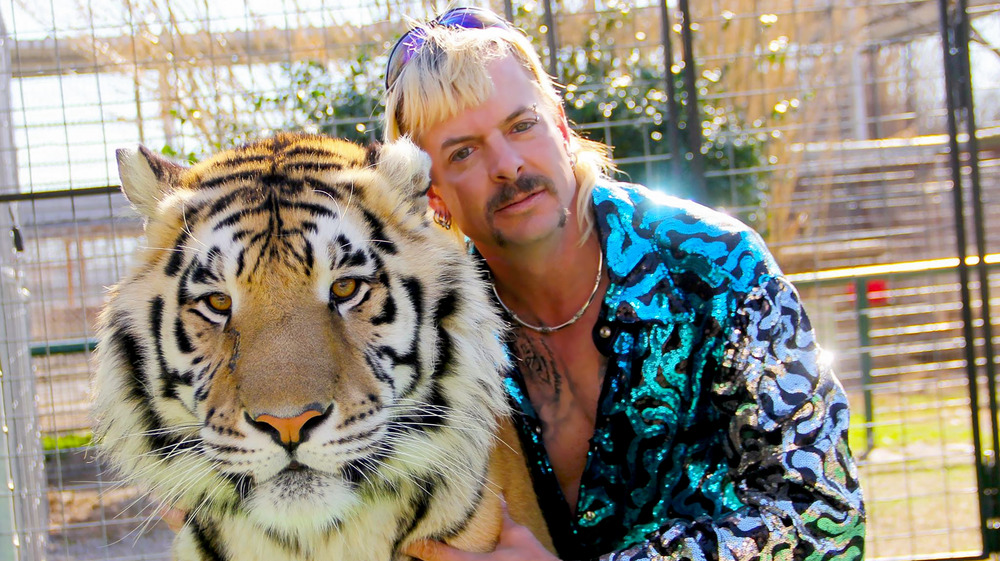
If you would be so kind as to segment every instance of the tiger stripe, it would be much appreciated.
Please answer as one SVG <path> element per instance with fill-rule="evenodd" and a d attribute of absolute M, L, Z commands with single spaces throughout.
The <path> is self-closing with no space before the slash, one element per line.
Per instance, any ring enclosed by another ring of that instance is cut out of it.
<path fill-rule="evenodd" d="M 503 329 L 474 263 L 425 217 L 429 161 L 410 144 L 361 147 L 343 141 L 299 135 L 279 136 L 214 156 L 188 170 L 167 162 L 146 149 L 118 154 L 125 193 L 145 215 L 148 244 L 135 271 L 114 288 L 100 320 L 94 415 L 103 453 L 129 478 L 190 512 L 188 523 L 175 541 L 174 554 L 180 560 L 298 561 L 343 558 L 384 561 L 400 546 L 419 537 L 481 535 L 481 509 L 499 507 L 485 487 L 497 421 L 508 413 L 498 370 L 507 363 L 497 332 Z M 305 409 L 324 410 L 294 430 L 296 440 L 285 445 L 266 419 L 292 419 Z M 346 278 L 348 290 L 336 298 L 331 287 Z M 213 308 L 213 293 L 227 296 L 225 308 Z"/>

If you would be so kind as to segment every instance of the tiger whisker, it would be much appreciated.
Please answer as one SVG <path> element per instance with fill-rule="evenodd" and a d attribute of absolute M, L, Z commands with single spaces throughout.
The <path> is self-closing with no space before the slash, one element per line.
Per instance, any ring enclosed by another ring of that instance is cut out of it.
<path fill-rule="evenodd" d="M 173 485 L 162 495 L 161 506 L 173 506 L 179 498 L 185 495 L 189 495 L 193 485 L 186 487 L 184 483 L 191 483 L 182 477 L 180 480 L 178 485 Z M 207 508 L 212 502 L 215 493 L 221 492 L 222 486 L 212 486 L 203 496 L 196 508 L 190 511 L 187 516 L 187 519 L 193 519 L 203 508 Z M 189 474 L 181 473 L 183 477 Z"/>
<path fill-rule="evenodd" d="M 132 472 L 128 478 L 114 482 L 108 489 L 109 491 L 123 488 L 135 480 L 140 480 L 150 472 L 156 473 L 162 466 L 162 464 L 179 456 L 186 458 L 182 455 L 184 451 L 180 446 L 186 441 L 182 441 L 177 443 L 170 445 L 172 449 L 164 456 L 153 462 L 147 463 L 142 467 Z M 150 451 L 134 457 L 138 458 L 148 458 L 158 454 L 167 447 Z"/>
<path fill-rule="evenodd" d="M 399 476 L 404 481 L 410 481 L 425 495 L 430 495 L 430 491 L 424 486 L 420 480 L 415 478 L 409 473 L 394 466 L 383 460 L 375 459 L 374 460 L 381 469 L 385 469 L 393 472 Z"/>
<path fill-rule="evenodd" d="M 455 460 L 440 456 L 434 458 L 435 462 L 426 462 L 427 458 L 396 450 L 393 456 L 393 458 L 410 467 L 423 467 L 425 464 L 432 468 L 435 472 L 442 475 L 476 476 L 476 472 L 468 465 Z M 458 477 L 457 480 L 464 487 L 470 490 L 475 490 L 475 485 L 466 477 Z M 438 468 L 442 466 L 450 469 L 444 470 Z"/>
<path fill-rule="evenodd" d="M 199 244 L 203 249 L 207 249 L 209 246 L 196 237 L 191 229 L 189 224 L 187 224 L 185 219 L 185 224 L 181 231 L 185 232 L 193 240 Z"/>
<path fill-rule="evenodd" d="M 180 455 L 179 458 L 172 461 L 170 466 L 169 475 L 155 482 L 155 486 L 165 488 L 168 492 L 172 492 L 174 481 L 179 480 L 183 483 L 190 474 L 205 470 L 198 469 L 205 464 L 204 458 L 197 456 Z M 163 466 L 148 466 L 146 469 Z M 169 499 L 169 496 L 163 495 L 163 499 Z M 215 467 L 210 461 L 209 468 Z"/>
<path fill-rule="evenodd" d="M 192 424 L 178 425 L 171 427 L 164 427 L 142 431 L 132 432 L 126 433 L 119 437 L 114 439 L 102 438 L 100 443 L 104 445 L 108 445 L 116 443 L 120 441 L 133 439 L 137 437 L 160 436 L 175 434 L 187 434 L 196 435 L 197 432 L 192 433 L 190 429 L 202 427 L 200 423 L 190 423 Z"/>
<path fill-rule="evenodd" d="M 483 434 L 483 419 L 474 419 L 475 422 L 447 424 L 439 423 L 415 422 L 417 423 L 404 422 L 397 418 L 390 421 L 390 426 L 429 427 L 451 429 L 473 435 Z M 509 450 L 515 451 L 511 445 L 498 438 L 497 434 L 490 434 L 491 439 L 502 444 Z M 409 417 L 432 416 L 439 416 L 433 413 L 429 413 L 425 415 L 415 414 L 408 415 Z M 454 420 L 452 418 L 445 417 L 445 422 Z"/>
<path fill-rule="evenodd" d="M 425 427 L 451 429 L 471 434 L 482 434 L 484 430 L 480 427 L 464 427 L 462 426 L 439 423 L 417 422 L 413 423 L 404 423 L 397 420 L 392 423 L 398 426 L 415 427 Z"/>
<path fill-rule="evenodd" d="M 186 451 L 186 447 L 189 443 L 202 444 L 202 439 L 200 437 L 182 440 L 157 449 L 153 449 L 136 457 L 142 458 L 159 456 L 161 461 L 165 461 L 182 454 Z"/>
<path fill-rule="evenodd" d="M 412 408 L 408 406 L 398 408 L 404 410 L 403 414 L 395 411 L 393 413 L 400 417 L 405 416 L 411 416 L 428 417 L 433 416 L 438 417 L 442 417 L 446 420 L 464 424 L 467 426 L 482 428 L 489 419 L 485 417 L 468 414 L 462 414 L 446 409 L 416 408 Z"/>
<path fill-rule="evenodd" d="M 423 438 L 418 434 L 408 431 L 404 431 L 398 426 L 392 426 L 388 428 L 386 435 L 394 439 L 394 442 L 414 443 L 427 448 L 434 452 L 446 454 L 451 454 L 455 451 L 441 446 L 437 443 L 430 439 Z"/>
<path fill-rule="evenodd" d="M 162 469 L 163 465 L 169 462 L 172 467 L 180 468 L 182 462 L 191 464 L 190 469 L 193 469 L 200 464 L 208 463 L 211 468 L 218 465 L 201 455 L 194 456 L 185 454 L 183 450 L 174 450 L 166 456 L 148 464 L 133 473 L 131 477 L 135 479 L 144 478 L 151 473 L 156 474 Z"/>
<path fill-rule="evenodd" d="M 147 498 L 152 500 L 139 511 L 144 517 L 144 521 L 125 537 L 135 532 L 137 539 L 147 531 L 157 518 L 157 514 L 165 507 L 172 505 L 177 498 L 186 492 L 184 483 L 188 482 L 187 476 L 194 466 L 175 465 L 174 476 L 160 483 L 169 485 L 167 494 L 156 496 L 151 493 L 145 493 L 124 507 L 117 517 Z M 179 480 L 180 485 L 172 485 L 172 480 Z M 183 458 L 174 464 L 183 463 Z M 148 515 L 142 514 L 149 511 Z"/>
<path fill-rule="evenodd" d="M 446 423 L 437 423 L 420 421 L 412 422 L 404 422 L 399 419 L 393 419 L 390 424 L 402 427 L 428 427 L 445 429 L 458 431 L 470 435 L 484 435 L 484 424 L 481 422 L 477 424 L 469 423 L 459 424 L 461 423 L 446 424 L 451 419 L 445 419 Z M 419 417 L 414 414 L 409 417 Z"/>
<path fill-rule="evenodd" d="M 211 504 L 213 504 L 218 494 L 222 492 L 223 488 L 222 486 L 216 486 L 209 490 L 205 495 L 201 502 L 189 514 L 185 523 L 186 525 L 188 520 L 195 520 L 201 512 L 209 508 Z"/>
<path fill-rule="evenodd" d="M 460 461 L 450 453 L 451 451 L 439 446 L 432 441 L 428 442 L 423 439 L 419 439 L 410 434 L 394 432 L 390 431 L 388 434 L 390 442 L 394 444 L 399 443 L 405 443 L 409 442 L 419 444 L 423 449 L 432 451 L 434 453 L 431 464 L 438 462 L 447 464 L 449 467 L 460 468 L 460 472 L 470 474 L 474 473 L 472 466 L 466 463 Z M 405 455 L 412 458 L 421 458 L 411 454 L 405 453 L 396 448 L 394 448 L 394 455 L 399 456 Z"/>
<path fill-rule="evenodd" d="M 485 416 L 468 413 L 445 406 L 431 404 L 407 398 L 402 398 L 397 401 L 406 403 L 401 403 L 386 405 L 383 407 L 391 409 L 393 408 L 402 409 L 413 407 L 416 413 L 411 413 L 410 416 L 430 416 L 444 413 L 445 420 L 468 421 L 474 428 L 482 428 L 484 421 L 489 420 L 483 417 Z"/>
<path fill-rule="evenodd" d="M 418 410 L 423 410 L 437 412 L 446 412 L 451 416 L 464 418 L 478 423 L 482 421 L 482 416 L 464 412 L 453 407 L 432 404 L 425 402 L 408 398 L 402 398 L 397 401 L 400 403 L 386 405 L 383 407 L 390 408 L 403 408 L 414 407 Z"/>
<path fill-rule="evenodd" d="M 421 419 L 426 418 L 436 418 L 441 419 L 446 423 L 452 423 L 456 426 L 477 429 L 480 431 L 488 430 L 486 428 L 492 419 L 480 417 L 453 415 L 446 412 L 413 410 L 410 415 L 404 416 L 402 418 L 408 417 Z"/>
<path fill-rule="evenodd" d="M 152 250 L 168 252 L 182 252 L 185 250 L 182 248 L 169 247 L 165 247 L 146 245 L 140 245 L 137 249 L 144 250 Z"/>
<path fill-rule="evenodd" d="M 369 458 L 361 458 L 360 462 L 365 469 L 360 472 L 362 476 L 370 488 L 375 488 L 375 483 L 366 472 L 370 469 L 372 471 L 376 474 L 378 473 L 377 469 L 377 465 L 373 466 Z"/>
<path fill-rule="evenodd" d="M 452 469 L 450 473 L 440 470 L 436 472 L 443 476 L 456 474 L 468 476 L 468 477 L 449 478 L 453 484 L 456 480 L 468 491 L 477 492 L 479 487 L 476 482 L 481 480 L 491 493 L 496 494 L 492 487 L 500 488 L 484 473 L 480 473 L 469 464 L 459 461 L 445 450 L 431 443 L 419 442 L 424 449 L 435 449 L 439 453 L 432 457 L 434 461 L 417 463 L 409 462 L 410 465 L 415 467 L 426 463 L 433 467 L 442 464 Z M 392 456 L 407 464 L 407 458 L 425 460 L 426 458 L 403 452 L 394 447 Z M 396 438 L 392 442 L 406 441 L 411 435 L 391 435 Z"/>

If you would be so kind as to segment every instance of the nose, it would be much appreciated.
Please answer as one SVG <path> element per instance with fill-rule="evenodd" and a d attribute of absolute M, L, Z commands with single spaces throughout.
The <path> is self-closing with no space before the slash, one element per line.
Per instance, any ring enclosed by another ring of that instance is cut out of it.
<path fill-rule="evenodd" d="M 248 421 L 257 428 L 268 434 L 279 444 L 292 450 L 308 437 L 308 432 L 310 428 L 319 424 L 329 415 L 330 408 L 324 408 L 317 404 L 308 406 L 302 413 L 292 417 L 281 417 L 269 414 L 260 414 L 252 418 L 249 413 L 245 414 Z"/>
<path fill-rule="evenodd" d="M 492 142 L 489 149 L 491 157 L 490 168 L 491 179 L 499 183 L 513 182 L 520 174 L 524 164 L 524 161 L 520 153 L 514 145 L 506 137 L 502 136 Z"/>

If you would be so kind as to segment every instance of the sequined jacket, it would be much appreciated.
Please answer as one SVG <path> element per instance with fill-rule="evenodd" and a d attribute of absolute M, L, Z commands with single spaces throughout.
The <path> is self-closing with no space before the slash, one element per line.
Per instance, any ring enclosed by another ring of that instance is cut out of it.
<path fill-rule="evenodd" d="M 734 219 L 695 204 L 632 185 L 606 183 L 594 189 L 594 210 L 610 282 L 592 338 L 608 361 L 575 514 L 571 514 L 541 442 L 541 424 L 527 396 L 521 372 L 514 366 L 506 380 L 536 491 L 561 558 L 617 561 L 655 559 L 861 559 L 864 545 L 864 509 L 856 469 L 847 442 L 849 411 L 845 393 L 821 354 L 797 292 L 784 277 L 758 235 Z"/>

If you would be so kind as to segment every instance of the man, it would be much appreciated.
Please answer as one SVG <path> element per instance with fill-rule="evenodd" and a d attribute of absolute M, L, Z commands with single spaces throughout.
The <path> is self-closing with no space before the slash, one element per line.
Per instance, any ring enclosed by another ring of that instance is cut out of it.
<path fill-rule="evenodd" d="M 561 559 L 854 559 L 863 556 L 864 512 L 855 466 L 846 442 L 849 415 L 845 395 L 820 353 L 798 297 L 756 234 L 733 219 L 694 204 L 608 179 L 604 146 L 582 139 L 569 128 L 559 96 L 527 39 L 490 11 L 460 7 L 406 34 L 392 51 L 387 71 L 386 130 L 389 141 L 407 134 L 432 157 L 432 183 L 428 195 L 435 221 L 468 237 L 492 277 L 495 296 L 511 323 L 510 348 L 516 364 L 507 381 L 534 486 Z M 422 542 L 407 552 L 426 561 L 553 559 L 524 529 L 508 521 L 495 554 L 474 556 L 435 542 Z"/>

